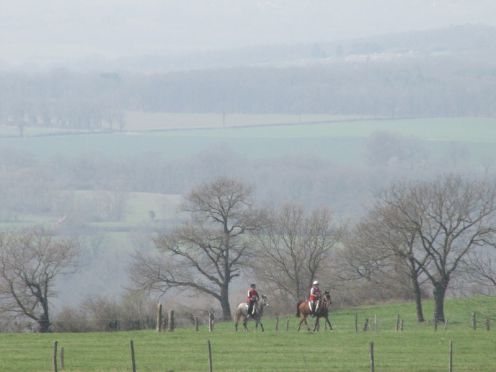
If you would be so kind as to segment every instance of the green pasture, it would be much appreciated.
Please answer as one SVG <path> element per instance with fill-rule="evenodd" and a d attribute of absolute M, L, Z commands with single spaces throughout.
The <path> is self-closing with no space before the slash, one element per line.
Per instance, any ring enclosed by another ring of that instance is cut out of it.
<path fill-rule="evenodd" d="M 494 145 L 496 141 L 496 118 L 425 118 L 423 119 L 335 121 L 318 124 L 301 124 L 256 126 L 203 129 L 166 130 L 153 132 L 147 131 L 138 131 L 119 133 L 101 133 L 70 135 L 30 136 L 22 138 L 0 136 L 0 148 L 11 148 L 28 151 L 41 158 L 49 158 L 96 155 L 124 159 L 144 153 L 160 154 L 169 159 L 176 159 L 196 155 L 206 150 L 221 146 L 228 147 L 245 156 L 252 157 L 269 157 L 309 155 L 330 158 L 337 162 L 349 163 L 363 160 L 363 141 L 373 133 L 380 131 L 397 133 L 403 136 L 418 138 L 432 143 L 434 148 L 441 148 L 452 142 L 463 143 L 478 157 L 494 157 Z M 187 123 L 187 114 L 181 120 Z"/>
<path fill-rule="evenodd" d="M 208 357 L 207 340 L 212 346 L 214 371 L 369 371 L 369 343 L 374 342 L 376 371 L 448 371 L 449 340 L 453 342 L 453 362 L 455 371 L 495 371 L 496 361 L 496 299 L 480 297 L 468 300 L 448 300 L 446 308 L 448 321 L 446 328 L 441 324 L 435 332 L 431 323 L 416 324 L 413 303 L 401 303 L 333 311 L 331 320 L 335 330 L 315 333 L 304 331 L 296 333 L 296 319 L 293 314 L 279 317 L 279 331 L 275 330 L 276 319 L 274 315 L 264 320 L 266 332 L 255 332 L 251 323 L 249 332 L 234 333 L 232 323 L 217 323 L 213 333 L 209 333 L 204 324 L 197 333 L 193 327 L 159 334 L 153 331 L 101 333 L 0 334 L 0 371 L 32 372 L 51 371 L 52 346 L 55 339 L 64 350 L 65 371 L 81 372 L 86 371 L 131 371 L 130 340 L 134 342 L 137 371 L 208 371 Z M 366 317 L 377 320 L 378 328 L 364 332 L 361 328 Z M 404 332 L 394 330 L 398 312 L 404 321 Z M 471 315 L 475 311 L 479 319 L 477 331 L 471 328 Z M 492 318 L 493 327 L 489 332 L 485 328 L 485 318 Z M 426 301 L 426 314 L 432 310 L 432 302 Z M 355 332 L 355 313 L 359 321 L 359 333 Z M 290 330 L 286 331 L 286 320 L 290 318 Z"/>
<path fill-rule="evenodd" d="M 105 221 L 90 223 L 90 227 L 107 228 L 118 228 L 122 229 L 157 225 L 174 220 L 177 216 L 179 206 L 182 200 L 181 195 L 137 192 L 132 192 L 127 194 L 126 203 L 126 208 L 123 219 L 119 221 Z M 61 216 L 44 216 L 38 215 L 22 214 L 8 221 L 0 222 L 0 230 L 18 229 L 35 225 L 50 228 L 56 226 L 57 221 Z M 99 191 L 90 191 L 86 190 L 82 191 L 77 190 L 73 192 L 75 198 L 81 198 L 81 200 L 90 199 L 97 197 Z M 154 211 L 155 215 L 153 221 L 150 215 L 150 211 Z"/>

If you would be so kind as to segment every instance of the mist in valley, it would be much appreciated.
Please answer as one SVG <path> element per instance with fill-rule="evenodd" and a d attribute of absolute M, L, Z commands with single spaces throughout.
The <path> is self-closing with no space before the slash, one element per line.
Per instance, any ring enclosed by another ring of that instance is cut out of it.
<path fill-rule="evenodd" d="M 191 189 L 221 178 L 234 179 L 253 188 L 254 207 L 277 210 L 291 203 L 310 211 L 328 207 L 336 224 L 348 230 L 365 217 L 379 196 L 393 184 L 434 180 L 448 174 L 494 182 L 496 91 L 496 6 L 491 1 L 367 1 L 305 1 L 174 1 L 54 1 L 42 2 L 24 0 L 0 3 L 0 230 L 9 232 L 40 225 L 75 242 L 80 252 L 76 271 L 57 280 L 57 294 L 51 301 L 55 314 L 102 297 L 117 302 L 134 287 L 129 273 L 137 252 L 153 254 L 156 234 L 170 232 L 189 218 L 181 207 Z M 232 303 L 243 300 L 248 281 L 257 279 L 257 271 L 248 265 L 230 287 Z M 175 287 L 164 298 L 186 307 L 191 305 L 193 297 L 176 298 Z M 452 294 L 469 293 L 465 281 Z M 204 298 L 201 309 L 219 308 Z"/>

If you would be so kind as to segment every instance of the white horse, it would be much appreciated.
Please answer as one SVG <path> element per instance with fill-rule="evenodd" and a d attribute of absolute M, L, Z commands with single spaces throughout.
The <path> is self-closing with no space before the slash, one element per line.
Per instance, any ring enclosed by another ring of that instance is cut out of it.
<path fill-rule="evenodd" d="M 238 325 L 242 317 L 243 321 L 244 330 L 248 332 L 247 323 L 249 319 L 255 320 L 256 324 L 256 328 L 257 330 L 260 323 L 261 330 L 264 331 L 263 325 L 261 321 L 262 315 L 263 317 L 264 308 L 269 305 L 266 295 L 262 295 L 259 301 L 254 305 L 255 309 L 255 314 L 248 316 L 248 304 L 244 302 L 240 303 L 237 308 L 235 315 L 235 330 L 238 331 Z"/>

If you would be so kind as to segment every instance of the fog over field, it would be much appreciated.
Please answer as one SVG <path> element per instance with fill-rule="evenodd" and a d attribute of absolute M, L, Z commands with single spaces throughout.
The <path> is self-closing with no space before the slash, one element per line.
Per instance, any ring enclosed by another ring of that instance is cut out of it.
<path fill-rule="evenodd" d="M 310 211 L 329 207 L 336 225 L 351 229 L 373 206 L 377 196 L 393 184 L 439 179 L 450 173 L 469 179 L 496 179 L 496 2 L 488 0 L 372 0 L 368 1 L 302 0 L 71 0 L 0 0 L 0 230 L 10 232 L 40 226 L 78 243 L 78 270 L 57 280 L 56 295 L 50 300 L 55 313 L 99 296 L 117 301 L 135 285 L 130 271 L 137 252 L 154 253 L 154 237 L 182 225 L 191 210 L 179 212 L 185 197 L 194 188 L 221 178 L 233 178 L 253 188 L 253 206 L 278 210 L 290 202 Z M 243 300 L 247 280 L 264 280 L 250 263 L 232 280 L 230 303 Z M 460 285 L 450 287 L 452 295 L 479 293 L 474 281 L 460 276 Z M 399 291 L 389 294 L 385 290 L 370 300 L 403 298 Z M 219 308 L 203 295 L 201 309 Z M 333 267 L 326 267 L 322 276 L 337 277 Z M 194 291 L 177 302 L 191 305 Z M 5 315 L 0 292 L 0 329 Z M 176 287 L 165 298 L 175 298 Z M 427 286 L 423 293 L 428 296 L 433 290 Z"/>

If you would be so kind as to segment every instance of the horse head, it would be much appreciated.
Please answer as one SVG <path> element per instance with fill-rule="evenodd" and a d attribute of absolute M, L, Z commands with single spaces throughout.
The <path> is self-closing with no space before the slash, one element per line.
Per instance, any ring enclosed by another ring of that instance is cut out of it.
<path fill-rule="evenodd" d="M 259 303 L 259 305 L 262 309 L 263 308 L 267 306 L 269 306 L 269 304 L 268 299 L 266 295 L 261 295 Z"/>
<path fill-rule="evenodd" d="M 323 296 L 327 303 L 330 304 L 332 303 L 331 300 L 330 292 L 327 289 L 324 293 L 324 296 Z"/>
<path fill-rule="evenodd" d="M 323 295 L 322 298 L 322 308 L 326 308 L 327 310 L 331 304 L 332 303 L 330 293 L 328 290 L 326 290 Z"/>

